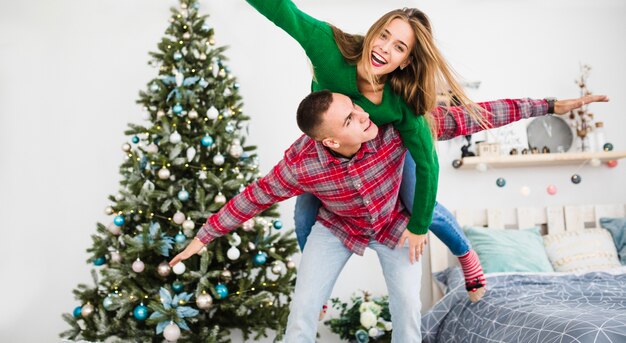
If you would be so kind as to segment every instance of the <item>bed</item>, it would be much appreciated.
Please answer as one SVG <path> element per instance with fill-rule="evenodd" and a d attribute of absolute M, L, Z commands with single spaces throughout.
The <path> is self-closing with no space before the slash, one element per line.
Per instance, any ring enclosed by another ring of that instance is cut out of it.
<path fill-rule="evenodd" d="M 574 236 L 581 241 L 567 241 L 568 245 L 576 242 L 577 249 L 597 249 L 603 262 L 611 253 L 602 240 L 587 237 L 611 236 L 607 230 L 599 229 L 601 217 L 625 217 L 625 205 L 607 205 L 566 206 L 562 207 L 474 210 L 457 211 L 456 216 L 462 226 L 515 229 L 537 227 L 549 260 L 558 271 L 525 272 L 493 272 L 487 274 L 488 293 L 481 301 L 472 304 L 467 298 L 461 272 L 444 245 L 433 236 L 430 240 L 429 260 L 433 277 L 430 283 L 435 303 L 422 319 L 423 342 L 472 342 L 609 343 L 626 342 L 626 268 L 619 263 L 610 265 L 598 264 L 589 269 L 589 263 L 600 263 L 587 256 L 580 260 L 559 256 L 569 249 L 563 242 Z M 575 271 L 559 271 L 567 264 L 578 263 Z M 532 258 L 540 254 L 530 248 L 527 255 Z M 558 265 L 559 261 L 565 261 L 563 265 Z"/>

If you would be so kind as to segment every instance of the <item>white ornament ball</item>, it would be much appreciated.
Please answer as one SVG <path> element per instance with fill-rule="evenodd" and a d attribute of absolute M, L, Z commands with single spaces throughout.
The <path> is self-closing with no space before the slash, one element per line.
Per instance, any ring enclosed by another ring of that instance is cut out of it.
<path fill-rule="evenodd" d="M 184 214 L 182 212 L 178 211 L 174 214 L 174 215 L 172 219 L 174 223 L 178 224 L 179 225 L 183 223 L 186 219 Z"/>
<path fill-rule="evenodd" d="M 196 302 L 197 307 L 201 309 L 208 309 L 212 307 L 213 301 L 212 297 L 208 294 L 204 293 L 197 297 Z"/>
<path fill-rule="evenodd" d="M 236 233 L 233 233 L 230 237 L 229 235 L 228 241 L 231 246 L 238 246 L 240 245 L 242 241 L 240 236 Z"/>
<path fill-rule="evenodd" d="M 282 266 L 280 264 L 276 264 L 272 266 L 271 271 L 272 273 L 277 275 L 281 274 L 282 270 Z"/>
<path fill-rule="evenodd" d="M 291 261 L 288 261 L 286 264 L 287 268 L 292 269 L 296 268 L 295 267 L 295 262 Z"/>
<path fill-rule="evenodd" d="M 81 316 L 84 317 L 88 317 L 92 315 L 94 311 L 95 310 L 93 305 L 89 303 L 86 304 L 81 307 Z"/>
<path fill-rule="evenodd" d="M 189 110 L 188 116 L 190 119 L 194 119 L 198 118 L 198 112 L 195 110 L 191 110 L 190 112 Z"/>
<path fill-rule="evenodd" d="M 253 231 L 254 230 L 255 222 L 254 218 L 251 218 L 243 223 L 242 225 L 242 229 L 247 232 Z"/>
<path fill-rule="evenodd" d="M 122 150 L 125 152 L 129 152 L 131 149 L 131 145 L 127 143 L 124 143 L 122 146 Z"/>
<path fill-rule="evenodd" d="M 242 154 L 243 153 L 243 149 L 241 145 L 231 145 L 229 149 L 229 153 L 231 156 L 235 158 L 239 158 Z"/>
<path fill-rule="evenodd" d="M 220 192 L 215 196 L 214 201 L 214 203 L 219 204 L 224 204 L 226 201 L 226 197 Z"/>
<path fill-rule="evenodd" d="M 194 222 L 188 218 L 182 223 L 183 230 L 193 230 L 195 226 Z"/>
<path fill-rule="evenodd" d="M 377 328 L 373 327 L 369 329 L 368 334 L 371 337 L 377 337 L 379 334 L 379 330 Z"/>
<path fill-rule="evenodd" d="M 167 262 L 163 262 L 158 265 L 157 270 L 158 274 L 163 277 L 167 277 L 170 273 L 171 272 L 171 268 L 168 264 Z"/>
<path fill-rule="evenodd" d="M 121 227 L 118 226 L 113 223 L 110 223 L 107 227 L 108 231 L 113 235 L 119 235 L 121 232 Z"/>
<path fill-rule="evenodd" d="M 222 155 L 218 152 L 213 158 L 213 163 L 218 166 L 220 166 L 224 164 L 225 160 L 224 156 Z"/>
<path fill-rule="evenodd" d="M 163 335 L 166 340 L 170 342 L 174 342 L 178 340 L 180 337 L 181 333 L 180 329 L 175 323 L 171 322 L 170 324 L 166 326 L 163 332 Z"/>
<path fill-rule="evenodd" d="M 169 178 L 171 174 L 170 173 L 169 169 L 162 167 L 158 172 L 158 177 L 163 180 L 165 180 Z"/>
<path fill-rule="evenodd" d="M 191 162 L 195 156 L 196 154 L 196 149 L 193 147 L 189 147 L 186 152 L 186 154 L 188 162 Z"/>
<path fill-rule="evenodd" d="M 155 143 L 151 143 L 146 147 L 146 151 L 149 153 L 157 153 L 158 151 L 158 147 Z"/>
<path fill-rule="evenodd" d="M 234 246 L 231 246 L 227 252 L 227 257 L 231 260 L 237 260 L 240 256 L 240 252 L 238 248 Z"/>
<path fill-rule="evenodd" d="M 224 117 L 226 118 L 230 117 L 233 113 L 231 109 L 230 108 L 226 108 L 223 112 Z"/>
<path fill-rule="evenodd" d="M 191 35 L 189 32 L 185 32 L 183 35 L 183 39 L 190 39 Z"/>
<path fill-rule="evenodd" d="M 182 274 L 185 272 L 186 268 L 185 264 L 183 262 L 179 262 L 172 268 L 173 272 L 178 275 Z"/>
<path fill-rule="evenodd" d="M 105 214 L 110 215 L 114 213 L 114 209 L 110 206 L 107 206 L 105 209 Z"/>
<path fill-rule="evenodd" d="M 172 144 L 177 144 L 181 142 L 182 138 L 180 134 L 176 131 L 175 131 L 170 135 L 169 140 Z"/>
<path fill-rule="evenodd" d="M 204 59 L 205 61 L 207 57 L 206 54 L 202 53 L 201 55 L 200 53 L 199 59 L 204 61 Z"/>
<path fill-rule="evenodd" d="M 529 196 L 531 192 L 530 188 L 527 186 L 522 186 L 520 189 L 520 193 L 524 196 Z"/>
<path fill-rule="evenodd" d="M 165 112 L 162 110 L 158 110 L 156 114 L 157 118 L 158 119 L 159 119 L 165 116 Z"/>
<path fill-rule="evenodd" d="M 145 268 L 145 264 L 138 258 L 132 265 L 132 269 L 134 272 L 139 273 L 143 272 Z"/>
<path fill-rule="evenodd" d="M 594 167 L 597 167 L 601 165 L 601 163 L 600 159 L 594 158 L 590 160 L 590 165 Z"/>
<path fill-rule="evenodd" d="M 224 89 L 223 95 L 227 97 L 231 95 L 232 94 L 232 90 L 231 92 L 230 88 L 225 88 L 225 91 Z"/>
<path fill-rule="evenodd" d="M 119 263 L 122 261 L 122 257 L 120 253 L 119 255 L 119 252 L 115 251 L 110 253 L 112 254 L 111 255 L 110 259 L 112 262 Z"/>
<path fill-rule="evenodd" d="M 217 119 L 219 114 L 219 111 L 213 106 L 211 106 L 207 111 L 206 115 L 208 119 L 213 120 Z"/>

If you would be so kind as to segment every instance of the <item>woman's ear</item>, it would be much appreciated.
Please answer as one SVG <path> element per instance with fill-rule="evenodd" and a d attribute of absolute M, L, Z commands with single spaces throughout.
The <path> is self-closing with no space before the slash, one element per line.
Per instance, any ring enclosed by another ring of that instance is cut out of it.
<path fill-rule="evenodd" d="M 406 60 L 405 61 L 401 63 L 400 68 L 402 70 L 404 70 L 411 62 L 410 58 L 406 58 L 408 59 Z"/>

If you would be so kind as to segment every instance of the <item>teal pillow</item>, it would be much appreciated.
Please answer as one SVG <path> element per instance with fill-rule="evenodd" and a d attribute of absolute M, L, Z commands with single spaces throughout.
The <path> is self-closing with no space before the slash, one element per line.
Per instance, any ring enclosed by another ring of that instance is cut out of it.
<path fill-rule="evenodd" d="M 541 237 L 539 228 L 533 228 L 516 230 L 466 227 L 465 232 L 471 243 L 473 249 L 477 252 L 484 270 L 486 273 L 499 272 L 552 272 L 554 271 L 545 251 L 542 237 Z"/>
<path fill-rule="evenodd" d="M 599 222 L 602 227 L 608 230 L 613 238 L 618 254 L 620 258 L 620 262 L 622 265 L 626 265 L 626 218 L 600 218 Z"/>

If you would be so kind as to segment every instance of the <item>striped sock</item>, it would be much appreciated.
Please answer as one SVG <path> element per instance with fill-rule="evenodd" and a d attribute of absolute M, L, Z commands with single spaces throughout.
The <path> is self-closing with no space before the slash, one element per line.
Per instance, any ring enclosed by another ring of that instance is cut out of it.
<path fill-rule="evenodd" d="M 482 287 L 486 287 L 486 281 L 480 261 L 476 253 L 472 248 L 468 253 L 462 256 L 458 257 L 460 264 L 464 274 L 466 285 L 468 292 L 473 291 Z"/>

